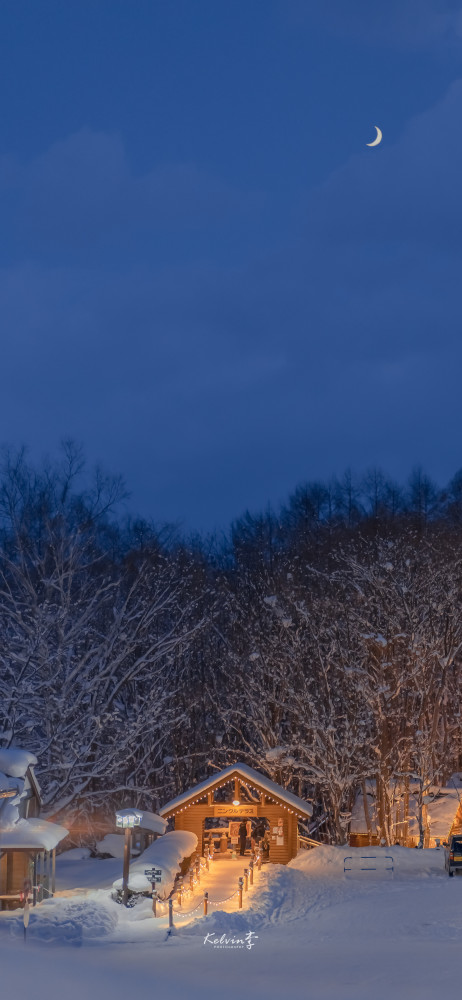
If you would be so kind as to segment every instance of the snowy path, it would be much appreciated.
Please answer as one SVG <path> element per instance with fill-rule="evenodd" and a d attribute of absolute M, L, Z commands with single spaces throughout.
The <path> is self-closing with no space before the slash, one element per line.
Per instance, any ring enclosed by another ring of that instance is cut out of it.
<path fill-rule="evenodd" d="M 244 869 L 249 867 L 250 856 L 232 858 L 229 854 L 223 855 L 217 854 L 208 871 L 202 869 L 200 885 L 195 886 L 194 892 L 185 894 L 183 906 L 184 916 L 179 911 L 178 903 L 175 901 L 175 922 L 182 923 L 194 916 L 202 916 L 202 908 L 204 892 L 208 891 L 209 903 L 209 913 L 213 913 L 215 908 L 228 912 L 238 911 L 238 880 L 244 873 Z M 261 873 L 255 868 L 254 875 L 254 885 L 249 887 L 247 893 L 243 892 L 243 908 L 249 907 L 261 882 Z"/>

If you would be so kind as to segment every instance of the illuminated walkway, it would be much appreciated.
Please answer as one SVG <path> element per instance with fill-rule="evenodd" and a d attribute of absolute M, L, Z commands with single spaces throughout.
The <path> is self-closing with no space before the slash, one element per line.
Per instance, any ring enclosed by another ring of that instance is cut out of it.
<path fill-rule="evenodd" d="M 192 892 L 185 891 L 181 908 L 175 896 L 174 907 L 174 921 L 180 923 L 184 920 L 194 918 L 203 914 L 203 903 L 204 891 L 208 892 L 208 913 L 212 913 L 217 909 L 229 912 L 238 911 L 238 878 L 244 875 L 244 869 L 249 867 L 250 855 L 232 857 L 230 853 L 225 854 L 215 854 L 208 871 L 203 867 L 200 874 L 201 878 L 200 884 L 195 884 Z M 247 908 L 251 901 L 254 891 L 261 879 L 261 874 L 255 865 L 254 872 L 254 885 L 250 886 L 250 878 L 248 891 L 243 893 L 243 909 Z M 185 875 L 184 882 L 185 889 L 189 888 L 189 878 Z"/>

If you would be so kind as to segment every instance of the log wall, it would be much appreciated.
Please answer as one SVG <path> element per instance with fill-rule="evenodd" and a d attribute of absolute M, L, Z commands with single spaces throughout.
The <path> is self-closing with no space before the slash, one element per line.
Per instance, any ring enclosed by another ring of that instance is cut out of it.
<path fill-rule="evenodd" d="M 256 812 L 258 817 L 266 819 L 269 824 L 270 852 L 269 861 L 276 863 L 287 864 L 297 853 L 297 843 L 298 833 L 296 816 L 281 805 L 277 805 L 273 804 L 258 804 Z M 198 837 L 198 850 L 202 856 L 204 849 L 204 827 L 206 818 L 213 818 L 213 805 L 202 803 L 187 807 L 176 813 L 174 817 L 175 829 L 191 831 Z M 273 834 L 273 829 L 277 827 L 279 818 L 282 818 L 284 845 L 278 845 L 276 840 L 277 834 Z M 236 815 L 229 818 L 235 820 Z"/>

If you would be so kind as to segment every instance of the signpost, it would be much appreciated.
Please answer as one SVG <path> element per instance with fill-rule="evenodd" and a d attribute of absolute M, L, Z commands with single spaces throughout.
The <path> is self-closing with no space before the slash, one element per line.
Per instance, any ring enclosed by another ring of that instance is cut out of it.
<path fill-rule="evenodd" d="M 162 879 L 162 869 L 153 868 L 149 868 L 144 870 L 144 874 L 147 879 L 151 884 L 160 883 Z"/>
<path fill-rule="evenodd" d="M 157 891 L 155 886 L 162 881 L 162 869 L 155 868 L 151 867 L 153 868 L 145 869 L 144 872 L 145 876 L 151 884 L 152 890 L 152 904 L 153 914 L 156 918 L 156 911 Z"/>

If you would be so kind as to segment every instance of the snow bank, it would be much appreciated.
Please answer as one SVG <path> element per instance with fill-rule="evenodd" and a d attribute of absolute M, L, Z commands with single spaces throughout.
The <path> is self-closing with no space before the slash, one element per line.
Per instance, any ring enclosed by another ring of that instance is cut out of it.
<path fill-rule="evenodd" d="M 107 898 L 107 894 L 100 892 L 95 894 L 94 898 L 69 900 L 57 899 L 47 900 L 35 909 L 31 909 L 28 937 L 34 940 L 49 944 L 80 947 L 83 943 L 96 944 L 114 934 L 118 921 L 120 908 Z M 6 919 L 0 922 L 0 930 L 8 933 L 11 938 L 23 939 L 23 919 L 22 912 L 13 911 L 5 915 Z"/>
<path fill-rule="evenodd" d="M 79 891 L 111 890 L 114 879 L 119 877 L 122 872 L 122 859 L 106 858 L 107 859 L 85 857 L 83 853 L 87 848 L 75 848 L 57 855 L 56 862 L 56 886 L 58 891 L 81 890 Z"/>
<path fill-rule="evenodd" d="M 152 844 L 130 866 L 128 887 L 133 891 L 150 891 L 151 885 L 144 874 L 146 868 L 155 867 L 162 870 L 162 879 L 156 888 L 161 896 L 168 895 L 173 885 L 175 877 L 180 870 L 181 862 L 195 851 L 198 841 L 197 836 L 189 831 L 173 831 L 162 836 Z M 113 883 L 113 887 L 117 889 L 122 888 L 122 879 L 120 878 Z"/>
<path fill-rule="evenodd" d="M 350 847 L 349 845 L 337 846 L 322 845 L 309 851 L 301 850 L 298 855 L 285 867 L 298 870 L 313 878 L 344 880 L 348 883 L 361 874 L 359 861 L 362 856 L 376 856 L 380 860 L 386 856 L 392 856 L 395 874 L 405 878 L 428 877 L 437 873 L 444 877 L 444 851 L 433 848 L 423 849 L 410 848 L 394 845 L 387 847 Z M 344 873 L 344 857 L 352 857 L 354 871 Z M 376 873 L 368 872 L 364 879 L 371 882 L 383 874 L 381 870 Z"/>
<path fill-rule="evenodd" d="M 124 854 L 124 845 L 125 839 L 123 834 L 109 833 L 101 841 L 97 842 L 96 847 L 100 854 L 109 854 L 112 858 L 122 859 Z"/>
<path fill-rule="evenodd" d="M 69 862 L 88 860 L 91 853 L 89 848 L 85 847 L 75 847 L 77 848 L 72 848 L 60 854 L 58 863 L 61 863 L 62 861 Z"/>

